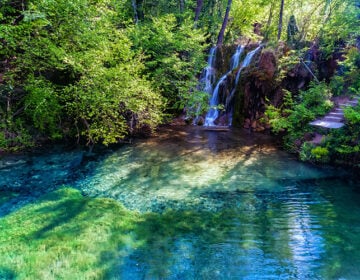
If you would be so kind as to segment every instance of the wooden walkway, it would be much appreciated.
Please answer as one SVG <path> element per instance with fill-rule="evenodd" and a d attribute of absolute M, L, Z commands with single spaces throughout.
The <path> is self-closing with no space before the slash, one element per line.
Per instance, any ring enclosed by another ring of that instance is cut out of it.
<path fill-rule="evenodd" d="M 333 129 L 337 129 L 342 127 L 346 124 L 344 122 L 345 120 L 343 108 L 351 106 L 356 106 L 359 102 L 359 97 L 355 97 L 352 99 L 350 99 L 343 103 L 336 104 L 336 105 L 332 111 L 327 114 L 323 117 L 312 122 L 310 122 L 310 125 L 325 128 Z"/>

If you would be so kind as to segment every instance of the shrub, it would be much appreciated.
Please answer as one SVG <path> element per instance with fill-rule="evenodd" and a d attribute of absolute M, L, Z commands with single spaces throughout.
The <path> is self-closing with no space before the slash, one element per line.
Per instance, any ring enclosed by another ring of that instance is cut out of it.
<path fill-rule="evenodd" d="M 318 146 L 312 149 L 311 148 L 311 152 L 312 158 L 313 158 L 318 162 L 325 163 L 329 161 L 330 159 L 330 155 L 329 150 L 325 147 Z"/>

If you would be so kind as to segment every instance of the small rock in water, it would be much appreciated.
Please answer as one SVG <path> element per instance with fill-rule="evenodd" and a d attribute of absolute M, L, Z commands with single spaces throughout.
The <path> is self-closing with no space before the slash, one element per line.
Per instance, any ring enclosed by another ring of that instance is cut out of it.
<path fill-rule="evenodd" d="M 203 117 L 201 116 L 200 116 L 196 119 L 196 123 L 195 124 L 200 126 L 204 125 L 205 122 Z"/>
<path fill-rule="evenodd" d="M 265 130 L 266 129 L 262 126 L 258 126 L 256 129 L 256 132 L 261 132 Z"/>

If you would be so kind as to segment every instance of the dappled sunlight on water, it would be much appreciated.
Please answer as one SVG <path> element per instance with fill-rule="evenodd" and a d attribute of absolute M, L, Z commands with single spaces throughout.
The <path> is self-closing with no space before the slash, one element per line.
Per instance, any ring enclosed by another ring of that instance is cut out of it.
<path fill-rule="evenodd" d="M 142 143 L 116 151 L 97 163 L 90 162 L 88 168 L 92 171 L 92 175 L 79 180 L 77 186 L 90 195 L 96 195 L 103 194 L 119 200 L 131 209 L 143 211 L 155 211 L 159 200 L 166 203 L 169 199 L 173 202 L 181 202 L 181 209 L 186 202 L 194 204 L 201 198 L 201 202 L 206 204 L 207 209 L 211 211 L 211 201 L 203 198 L 214 192 L 252 192 L 257 190 L 268 191 L 282 191 L 280 181 L 310 179 L 318 178 L 326 175 L 319 170 L 297 162 L 286 154 L 278 151 L 266 136 L 246 134 L 240 131 L 224 132 L 205 131 L 194 128 L 179 132 L 173 130 L 162 132 L 159 138 L 151 139 Z M 174 208 L 174 203 L 162 206 Z M 217 206 L 219 201 L 214 201 Z"/>

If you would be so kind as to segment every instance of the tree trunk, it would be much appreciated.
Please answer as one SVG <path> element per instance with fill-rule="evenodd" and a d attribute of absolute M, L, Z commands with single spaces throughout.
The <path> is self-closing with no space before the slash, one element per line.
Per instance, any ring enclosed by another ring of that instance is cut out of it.
<path fill-rule="evenodd" d="M 284 0 L 281 0 L 280 12 L 279 13 L 279 18 L 278 33 L 277 37 L 278 41 L 280 40 L 282 31 L 283 19 L 283 14 L 284 4 Z"/>
<path fill-rule="evenodd" d="M 179 0 L 179 3 L 180 13 L 183 13 L 185 8 L 185 0 Z"/>
<path fill-rule="evenodd" d="M 203 0 L 197 0 L 197 3 L 195 11 L 195 16 L 194 20 L 195 26 L 196 24 L 199 19 L 201 12 L 203 4 Z"/>
<path fill-rule="evenodd" d="M 134 13 L 134 23 L 137 24 L 139 20 L 138 14 L 137 11 L 137 7 L 136 0 L 132 0 L 132 5 Z"/>
<path fill-rule="evenodd" d="M 223 22 L 221 29 L 219 33 L 217 42 L 217 46 L 221 46 L 223 43 L 225 30 L 227 26 L 229 17 L 229 15 L 231 8 L 232 0 L 228 0 L 226 11 Z"/>
<path fill-rule="evenodd" d="M 264 39 L 267 40 L 269 39 L 270 31 L 270 27 L 272 22 L 274 6 L 274 2 L 272 2 L 270 8 L 269 12 L 269 16 L 267 22 L 265 30 L 265 34 Z"/>
<path fill-rule="evenodd" d="M 360 21 L 360 0 L 356 0 L 355 2 L 355 6 L 358 8 L 358 12 L 357 15 L 358 13 L 358 18 Z M 360 34 L 358 37 L 357 35 L 356 44 L 356 45 L 359 51 L 360 51 Z"/>

